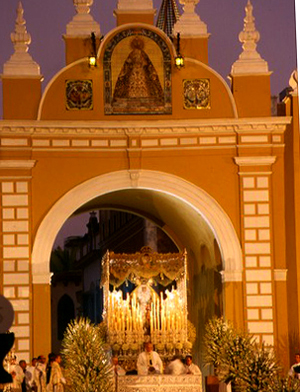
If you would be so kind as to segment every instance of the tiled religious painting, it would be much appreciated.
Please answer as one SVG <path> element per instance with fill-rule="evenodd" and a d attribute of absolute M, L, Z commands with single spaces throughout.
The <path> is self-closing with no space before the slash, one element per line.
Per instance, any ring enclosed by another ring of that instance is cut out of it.
<path fill-rule="evenodd" d="M 105 114 L 109 115 L 114 114 L 169 114 L 172 112 L 171 101 L 171 55 L 168 47 L 161 37 L 154 32 L 146 29 L 129 29 L 116 34 L 113 38 L 106 46 L 104 56 L 104 90 Z"/>
<path fill-rule="evenodd" d="M 183 81 L 184 101 L 184 109 L 210 109 L 210 79 L 187 79 Z"/>
<path fill-rule="evenodd" d="M 66 88 L 66 110 L 93 110 L 93 84 L 92 80 L 66 80 L 65 84 Z"/>

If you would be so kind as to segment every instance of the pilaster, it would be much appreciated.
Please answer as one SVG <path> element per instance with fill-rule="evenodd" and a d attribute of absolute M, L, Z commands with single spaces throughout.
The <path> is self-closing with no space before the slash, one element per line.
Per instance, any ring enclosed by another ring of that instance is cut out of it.
<path fill-rule="evenodd" d="M 66 27 L 66 33 L 64 37 L 66 49 L 66 63 L 67 65 L 79 59 L 90 56 L 91 54 L 96 55 L 93 51 L 91 40 L 91 34 L 94 33 L 96 38 L 97 47 L 99 46 L 100 32 L 100 26 L 94 19 L 90 13 L 90 8 L 93 4 L 94 0 L 73 0 L 73 3 L 76 10 L 76 14 Z"/>
<path fill-rule="evenodd" d="M 14 322 L 10 332 L 15 332 L 15 349 L 17 358 L 24 359 L 29 362 L 31 358 L 32 320 L 32 293 L 31 270 L 31 207 L 30 203 L 31 197 L 31 170 L 36 161 L 26 160 L 2 160 L 0 163 L 1 220 L 2 218 L 1 235 L 1 265 L 3 273 L 3 279 L 1 283 L 3 294 L 11 302 L 15 312 Z"/>
<path fill-rule="evenodd" d="M 208 43 L 209 35 L 207 31 L 207 26 L 201 19 L 199 15 L 195 12 L 195 7 L 199 2 L 199 0 L 180 0 L 180 2 L 183 6 L 184 11 L 177 22 L 175 23 L 173 31 L 175 37 L 179 32 L 181 43 L 181 54 L 185 57 L 190 57 L 198 60 L 208 65 Z"/>
<path fill-rule="evenodd" d="M 263 341 L 271 345 L 276 345 L 276 315 L 275 308 L 277 312 L 275 281 L 282 280 L 283 275 L 274 270 L 274 251 L 272 217 L 272 166 L 276 160 L 276 156 L 253 156 L 251 157 L 239 157 L 235 158 L 235 163 L 239 166 L 242 243 L 244 257 L 246 312 L 246 321 L 249 332 L 255 335 L 258 341 Z"/>
<path fill-rule="evenodd" d="M 116 17 L 117 21 L 117 26 L 129 23 L 144 23 L 154 25 L 154 18 L 156 11 L 153 7 L 153 3 L 152 0 L 118 0 L 117 7 L 114 12 L 114 16 Z"/>
<path fill-rule="evenodd" d="M 11 40 L 14 46 L 14 53 L 7 62 L 3 65 L 3 73 L 1 76 L 3 84 L 3 119 L 37 119 L 38 107 L 41 97 L 41 84 L 42 78 L 39 65 L 34 61 L 28 51 L 31 41 L 31 37 L 26 28 L 26 22 L 23 17 L 24 11 L 20 1 L 17 8 L 17 17 L 14 31 L 11 35 Z"/>

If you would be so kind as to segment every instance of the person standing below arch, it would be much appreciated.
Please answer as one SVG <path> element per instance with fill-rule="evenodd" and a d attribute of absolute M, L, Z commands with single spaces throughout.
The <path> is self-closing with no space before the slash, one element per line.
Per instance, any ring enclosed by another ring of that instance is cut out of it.
<path fill-rule="evenodd" d="M 300 353 L 296 353 L 295 356 L 295 362 L 291 367 L 289 371 L 289 375 L 291 378 L 295 378 L 300 379 Z"/>
<path fill-rule="evenodd" d="M 153 346 L 151 342 L 147 342 L 145 345 L 145 351 L 139 354 L 137 361 L 137 365 L 138 375 L 142 375 L 161 374 L 162 372 L 163 366 L 162 361 L 158 353 L 154 351 L 153 350 Z"/>
<path fill-rule="evenodd" d="M 49 384 L 49 390 L 52 392 L 64 392 L 64 384 L 66 384 L 65 378 L 63 376 L 62 370 L 60 366 L 61 360 L 61 356 L 59 355 L 55 355 L 54 360 L 52 364 L 52 366 Z"/>
<path fill-rule="evenodd" d="M 196 364 L 192 363 L 192 357 L 191 355 L 187 355 L 185 359 L 186 365 L 186 374 L 195 375 L 201 375 L 201 373 L 200 369 Z"/>

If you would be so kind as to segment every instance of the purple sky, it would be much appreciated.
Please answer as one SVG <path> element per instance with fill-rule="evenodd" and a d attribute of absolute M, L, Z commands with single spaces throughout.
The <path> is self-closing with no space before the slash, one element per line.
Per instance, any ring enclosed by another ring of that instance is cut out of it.
<path fill-rule="evenodd" d="M 269 64 L 269 68 L 273 73 L 271 80 L 272 95 L 276 95 L 287 86 L 291 72 L 296 68 L 295 4 L 295 0 L 252 0 L 256 22 L 256 26 L 261 35 L 261 39 L 258 45 L 258 50 L 261 55 Z M 64 65 L 64 42 L 61 36 L 65 33 L 67 23 L 71 21 L 75 11 L 72 0 L 22 0 L 24 11 L 24 17 L 27 23 L 27 29 L 33 39 L 28 51 L 39 65 L 44 76 L 43 90 L 47 83 Z M 201 0 L 197 6 L 197 11 L 206 24 L 211 35 L 209 43 L 209 64 L 226 79 L 232 64 L 238 57 L 242 49 L 237 37 L 243 26 L 244 10 L 247 0 Z M 13 48 L 10 38 L 10 34 L 14 29 L 18 0 L 0 0 L 0 62 L 1 72 L 4 64 L 13 52 Z M 91 12 L 95 20 L 99 22 L 101 31 L 104 35 L 115 26 L 115 19 L 112 13 L 118 0 L 95 0 Z M 154 0 L 154 7 L 159 8 L 162 0 Z M 1 117 L 2 115 L 2 100 L 1 102 Z"/>
<path fill-rule="evenodd" d="M 262 58 L 269 62 L 269 69 L 274 72 L 271 77 L 271 89 L 273 95 L 278 95 L 288 84 L 291 73 L 296 67 L 295 0 L 252 0 L 257 30 L 260 32 L 261 38 L 257 48 Z M 41 72 L 44 76 L 43 90 L 49 81 L 64 65 L 64 43 L 62 36 L 66 31 L 66 26 L 73 18 L 75 11 L 72 0 L 22 0 L 24 11 L 24 17 L 27 23 L 27 30 L 31 35 L 32 41 L 29 51 L 33 58 L 41 67 Z M 242 50 L 241 44 L 238 40 L 238 34 L 243 28 L 244 8 L 248 0 L 200 0 L 196 9 L 201 18 L 208 25 L 208 31 L 211 35 L 209 43 L 209 64 L 226 79 L 230 71 L 232 63 L 236 61 Z M 0 0 L 0 63 L 1 73 L 3 65 L 13 53 L 13 46 L 10 40 L 10 33 L 14 31 L 18 0 Z M 115 19 L 112 13 L 118 0 L 95 0 L 91 12 L 95 20 L 100 23 L 101 32 L 105 35 L 111 29 L 115 27 Z M 86 220 L 83 221 L 77 217 L 66 223 L 60 235 L 60 239 L 66 235 L 80 235 L 86 232 Z M 2 84 L 0 98 L 0 119 L 2 116 Z M 154 5 L 158 10 L 162 0 L 153 0 Z M 62 245 L 62 239 L 58 242 Z"/>

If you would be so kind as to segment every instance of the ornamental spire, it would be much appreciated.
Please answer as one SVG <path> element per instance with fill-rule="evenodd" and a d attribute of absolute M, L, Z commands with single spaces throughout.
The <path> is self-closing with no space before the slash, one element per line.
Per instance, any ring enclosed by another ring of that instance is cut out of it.
<path fill-rule="evenodd" d="M 40 75 L 40 68 L 38 64 L 33 60 L 31 56 L 28 52 L 29 46 L 31 42 L 31 37 L 26 28 L 26 22 L 24 18 L 23 19 L 24 10 L 21 2 L 19 2 L 17 9 L 17 15 L 14 32 L 11 33 L 11 40 L 14 46 L 14 53 L 8 61 L 4 64 L 3 71 L 3 75 L 24 76 Z"/>
<path fill-rule="evenodd" d="M 162 3 L 158 16 L 156 26 L 165 32 L 169 37 L 173 36 L 173 29 L 174 25 L 179 19 L 180 15 L 176 1 L 177 0 L 163 0 Z"/>
<path fill-rule="evenodd" d="M 207 37 L 208 35 L 207 30 L 207 26 L 200 18 L 195 11 L 195 7 L 199 2 L 199 0 L 179 0 L 183 6 L 184 12 L 179 19 L 179 20 L 174 26 L 174 35 L 180 33 L 182 37 L 199 37 L 203 36 Z"/>
<path fill-rule="evenodd" d="M 256 51 L 257 43 L 260 39 L 260 33 L 256 30 L 255 23 L 255 19 L 253 15 L 253 7 L 250 0 L 248 0 L 246 7 L 245 6 L 246 15 L 244 19 L 244 26 L 243 31 L 240 32 L 239 36 L 239 40 L 242 44 L 243 51 L 240 55 L 238 60 L 233 64 L 231 74 L 234 75 L 239 74 L 268 73 L 268 63 L 260 57 L 260 54 Z"/>
<path fill-rule="evenodd" d="M 90 36 L 93 31 L 96 36 L 100 36 L 100 26 L 93 18 L 90 14 L 90 8 L 93 4 L 94 0 L 72 0 L 76 10 L 76 14 L 66 28 L 66 33 L 67 37 L 83 37 Z"/>

